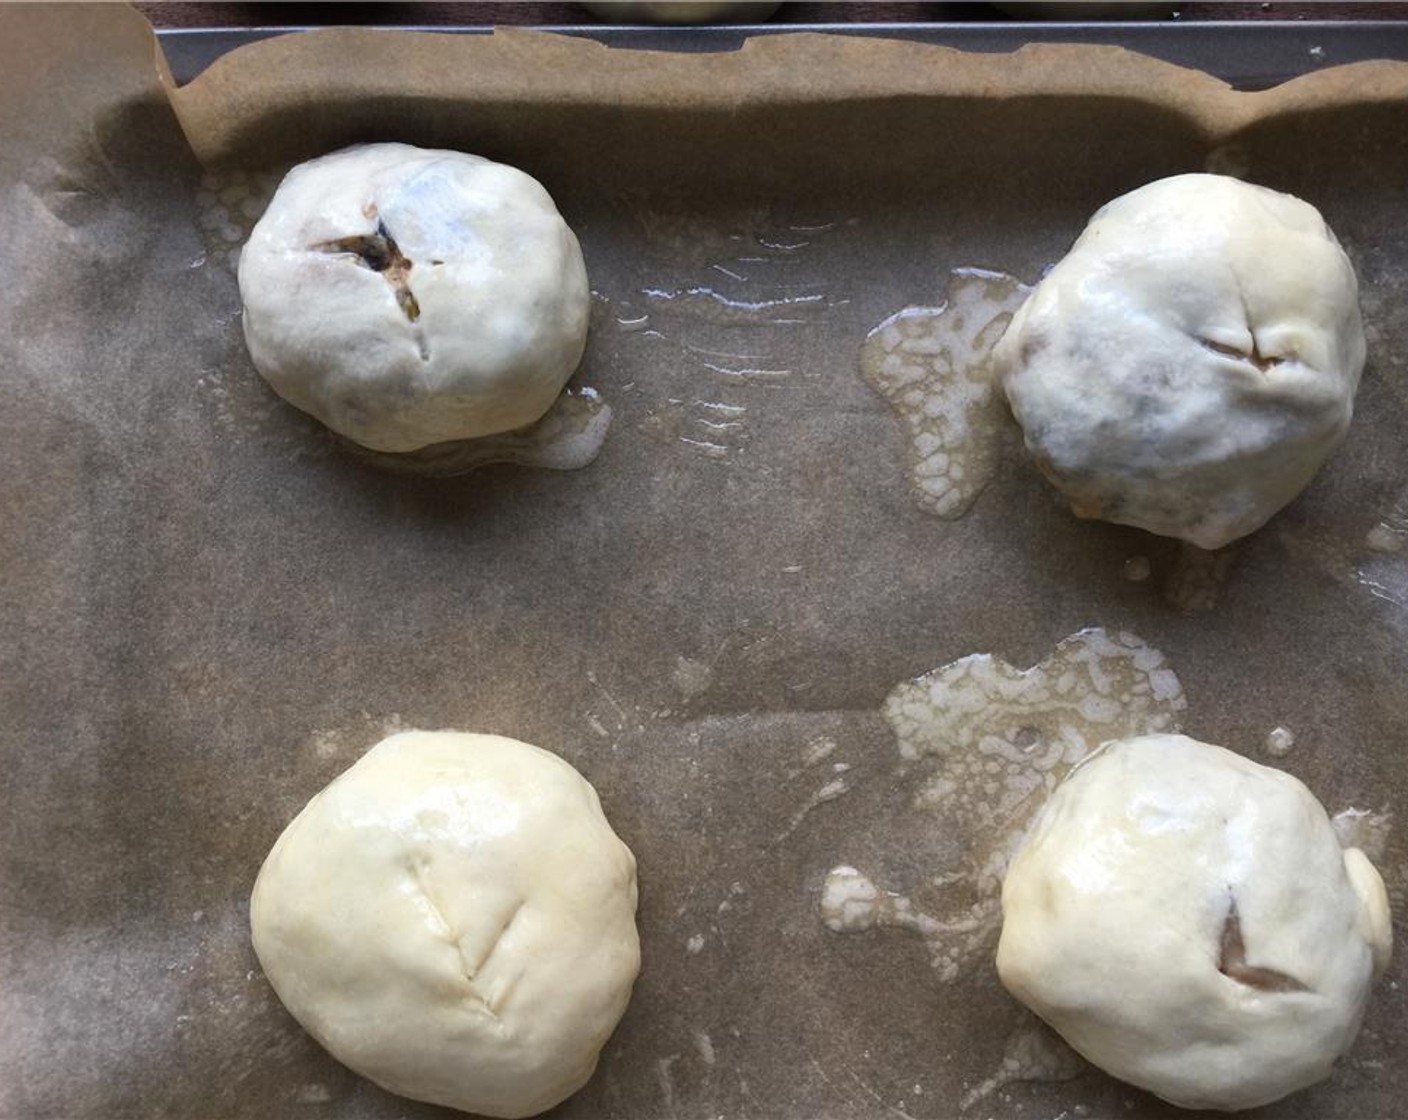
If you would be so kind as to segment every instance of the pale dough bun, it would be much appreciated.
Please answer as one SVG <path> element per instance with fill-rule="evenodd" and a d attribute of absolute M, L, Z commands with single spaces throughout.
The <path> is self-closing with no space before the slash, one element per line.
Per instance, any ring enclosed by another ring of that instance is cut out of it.
<path fill-rule="evenodd" d="M 510 431 L 531 424 L 547 411 L 581 360 L 587 334 L 590 292 L 578 241 L 539 182 L 517 169 L 463 153 L 387 143 L 353 147 L 298 165 L 285 177 L 240 255 L 239 278 L 245 337 L 255 368 L 283 398 L 342 434 L 374 450 L 405 453 L 431 444 Z"/>
<path fill-rule="evenodd" d="M 634 858 L 608 825 L 593 787 L 563 759 L 534 746 L 497 736 L 444 732 L 407 732 L 386 738 L 312 799 L 278 839 L 258 876 L 251 899 L 251 929 L 256 953 L 270 982 L 288 1010 L 335 1058 L 394 1093 L 491 1117 L 524 1117 L 547 1110 L 580 1088 L 593 1073 L 600 1050 L 625 1010 L 640 961 L 635 916 L 637 893 Z"/>
<path fill-rule="evenodd" d="M 1366 354 L 1353 267 L 1316 208 L 1296 198 L 1221 175 L 1188 174 L 1156 181 L 1116 199 L 1098 211 L 1068 254 L 1047 274 L 1015 317 L 994 352 L 994 365 L 1032 456 L 1079 516 L 1109 520 L 1216 549 L 1258 528 L 1301 491 L 1345 435 Z"/>
<path fill-rule="evenodd" d="M 1109 1073 L 1183 1107 L 1234 1110 L 1263 1105 L 1325 1077 L 1356 1036 L 1372 982 L 1386 968 L 1392 942 L 1384 883 L 1361 851 L 1341 849 L 1324 810 L 1304 785 L 1289 775 L 1180 735 L 1152 735 L 1108 744 L 1074 771 L 1047 803 L 1008 872 L 1002 892 L 1003 924 L 996 965 L 1007 989 L 1055 1028 L 1076 1050 Z"/>

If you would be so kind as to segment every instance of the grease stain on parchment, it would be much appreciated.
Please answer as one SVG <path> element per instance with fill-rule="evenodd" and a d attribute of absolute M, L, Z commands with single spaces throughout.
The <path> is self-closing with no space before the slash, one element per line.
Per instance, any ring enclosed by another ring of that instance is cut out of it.
<path fill-rule="evenodd" d="M 1217 606 L 1236 560 L 1237 550 L 1235 543 L 1216 550 L 1206 550 L 1187 542 L 1180 542 L 1177 559 L 1164 584 L 1163 595 L 1166 602 L 1183 614 L 1207 614 Z"/>
<path fill-rule="evenodd" d="M 920 507 L 942 518 L 957 518 L 968 510 L 994 474 L 1000 450 L 1000 435 L 1005 419 L 1005 406 L 990 364 L 990 352 L 1031 290 L 1009 274 L 961 268 L 951 275 L 944 302 L 934 307 L 908 307 L 889 317 L 871 332 L 861 350 L 861 376 L 890 403 L 904 429 L 907 445 L 907 468 L 910 493 Z"/>
<path fill-rule="evenodd" d="M 1320 532 L 1308 532 L 1293 524 L 1277 525 L 1277 539 L 1295 559 L 1306 561 L 1324 575 L 1350 590 L 1365 594 L 1375 603 L 1377 615 L 1399 633 L 1408 632 L 1408 484 L 1403 484 L 1376 522 L 1363 525 L 1353 536 Z"/>
<path fill-rule="evenodd" d="M 1408 607 L 1408 486 L 1404 486 L 1382 517 L 1366 534 L 1363 544 L 1365 550 L 1349 573 L 1350 580 L 1376 598 L 1401 608 Z"/>
<path fill-rule="evenodd" d="M 348 767 L 379 741 L 389 736 L 414 729 L 399 713 L 393 712 L 383 716 L 375 716 L 363 710 L 345 725 L 311 730 L 304 743 L 304 754 L 320 769 L 325 763 L 336 762 L 344 767 Z"/>
<path fill-rule="evenodd" d="M 235 169 L 222 172 L 208 172 L 202 177 L 195 198 L 198 228 L 210 261 L 233 270 L 237 266 L 240 250 L 267 207 L 283 177 L 284 171 Z"/>
<path fill-rule="evenodd" d="M 1283 758 L 1289 754 L 1295 743 L 1295 736 L 1292 730 L 1283 725 L 1276 725 L 1267 735 L 1263 743 L 1263 749 L 1266 754 L 1274 758 Z"/>
<path fill-rule="evenodd" d="M 1083 1059 L 1052 1030 L 1032 1015 L 1027 1021 L 1012 1032 L 1007 1039 L 1001 1064 L 994 1073 L 965 1093 L 959 1102 L 960 1110 L 966 1111 L 1006 1086 L 1018 1082 L 1056 1082 L 1074 1079 L 1087 1069 Z"/>
<path fill-rule="evenodd" d="M 812 812 L 821 806 L 837 800 L 852 790 L 854 783 L 850 773 L 854 768 L 852 763 L 842 760 L 830 761 L 841 746 L 833 736 L 821 734 L 812 737 L 802 746 L 797 764 L 785 771 L 785 778 L 789 783 L 809 774 L 824 763 L 829 763 L 825 769 L 826 777 L 815 776 L 814 780 L 820 783 L 790 816 L 784 828 L 774 839 L 774 843 L 784 842 L 803 825 Z"/>
<path fill-rule="evenodd" d="M 690 378 L 690 392 L 648 402 L 636 429 L 653 442 L 726 466 L 747 459 L 763 394 L 793 388 L 809 374 L 781 349 L 797 331 L 822 324 L 832 310 L 850 302 L 833 294 L 815 264 L 814 249 L 843 222 L 780 223 L 758 212 L 745 215 L 736 229 L 724 232 L 702 220 L 646 212 L 636 215 L 648 242 L 677 268 L 682 261 L 686 271 L 612 299 L 614 325 L 624 343 Z"/>
<path fill-rule="evenodd" d="M 1000 882 L 1037 812 L 1069 770 L 1106 740 L 1177 730 L 1186 702 L 1179 678 L 1162 653 L 1133 634 L 1093 628 L 1068 636 L 1039 664 L 1022 671 L 988 654 L 968 655 L 893 689 L 881 710 L 895 732 L 899 756 L 905 765 L 937 764 L 910 798 L 910 810 L 933 815 L 961 839 L 966 853 L 961 865 L 947 868 L 906 894 L 878 885 L 852 863 L 839 864 L 827 875 L 820 899 L 821 921 L 836 932 L 854 932 L 882 926 L 901 928 L 922 938 L 941 983 L 955 980 L 965 966 L 988 951 L 1000 928 Z"/>

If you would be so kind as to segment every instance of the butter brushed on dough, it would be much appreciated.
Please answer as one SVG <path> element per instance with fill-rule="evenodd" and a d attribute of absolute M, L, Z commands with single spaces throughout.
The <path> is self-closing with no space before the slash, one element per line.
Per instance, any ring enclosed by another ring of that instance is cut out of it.
<path fill-rule="evenodd" d="M 1322 1079 L 1354 1041 L 1374 978 L 1386 967 L 1391 946 L 1388 903 L 1381 877 L 1358 849 L 1342 850 L 1323 808 L 1305 786 L 1291 776 L 1180 735 L 1155 735 L 1110 743 L 1078 767 L 1047 803 L 1008 873 L 1002 895 L 1004 921 L 996 962 L 1004 985 L 1090 1060 L 1113 1075 L 1184 1107 L 1232 1110 L 1260 1106 Z"/>
<path fill-rule="evenodd" d="M 590 306 L 587 276 L 578 242 L 540 183 L 519 170 L 465 153 L 386 143 L 353 147 L 298 165 L 287 174 L 240 254 L 239 274 L 245 338 L 255 367 L 282 397 L 358 443 L 379 451 L 398 452 L 522 428 L 544 415 L 574 371 L 585 347 Z"/>
<path fill-rule="evenodd" d="M 1366 353 L 1353 267 L 1317 210 L 1298 198 L 1222 176 L 1190 173 L 1150 183 L 1105 205 L 1020 309 L 993 353 L 996 370 L 1034 459 L 1079 515 L 1127 524 L 1215 549 L 1255 530 L 1301 491 L 1345 435 Z"/>
<path fill-rule="evenodd" d="M 278 839 L 258 876 L 251 899 L 251 931 L 259 962 L 288 1011 L 335 1057 L 390 1092 L 495 1117 L 526 1117 L 548 1109 L 579 1089 L 592 1074 L 601 1048 L 624 1012 L 639 965 L 635 859 L 609 827 L 592 786 L 564 760 L 535 746 L 496 736 L 443 732 L 405 732 L 383 740 L 312 799 Z"/>

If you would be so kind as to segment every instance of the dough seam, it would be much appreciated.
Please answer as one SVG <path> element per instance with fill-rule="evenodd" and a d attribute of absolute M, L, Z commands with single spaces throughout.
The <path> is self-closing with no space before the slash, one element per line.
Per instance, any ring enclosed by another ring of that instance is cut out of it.
<path fill-rule="evenodd" d="M 526 904 L 525 900 L 519 900 L 499 928 L 482 960 L 474 964 L 464 946 L 464 935 L 457 933 L 455 926 L 448 919 L 444 911 L 437 903 L 426 882 L 424 864 L 412 863 L 410 881 L 433 913 L 440 928 L 438 932 L 455 951 L 470 999 L 474 1006 L 494 1021 L 501 1033 L 506 1028 L 491 998 L 480 989 L 477 978 L 489 962 Z"/>
<path fill-rule="evenodd" d="M 1292 975 L 1273 969 L 1249 964 L 1236 898 L 1229 890 L 1229 906 L 1222 929 L 1217 969 L 1222 975 L 1239 984 L 1262 992 L 1273 993 L 1310 993 L 1312 989 Z"/>
<path fill-rule="evenodd" d="M 353 259 L 355 266 L 380 274 L 390 286 L 399 308 L 411 323 L 418 322 L 420 315 L 420 306 L 410 287 L 409 276 L 415 263 L 405 256 L 383 220 L 378 217 L 375 231 L 370 234 L 355 235 L 312 244 L 311 250 L 321 254 Z"/>

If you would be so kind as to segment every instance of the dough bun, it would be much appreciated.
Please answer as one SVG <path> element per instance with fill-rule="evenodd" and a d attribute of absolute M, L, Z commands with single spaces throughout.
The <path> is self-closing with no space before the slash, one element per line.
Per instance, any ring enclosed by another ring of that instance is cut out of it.
<path fill-rule="evenodd" d="M 285 177 L 242 251 L 238 268 L 245 338 L 254 366 L 280 396 L 343 435 L 376 451 L 409 452 L 436 443 L 506 432 L 532 424 L 548 410 L 580 362 L 587 334 L 591 294 L 578 241 L 539 182 L 517 169 L 463 153 L 387 143 L 352 147 L 296 166 Z"/>
<path fill-rule="evenodd" d="M 491 1117 L 524 1117 L 547 1110 L 580 1088 L 592 1075 L 600 1050 L 625 1010 L 639 965 L 635 860 L 610 828 L 592 786 L 562 758 L 536 747 L 498 736 L 416 731 L 387 737 L 312 799 L 278 839 L 259 874 L 250 903 L 254 949 L 271 984 L 292 1015 L 340 1061 L 394 1093 Z"/>
<path fill-rule="evenodd" d="M 1298 779 L 1180 735 L 1154 735 L 1108 744 L 1074 771 L 1044 807 L 1003 883 L 1003 926 L 996 962 L 1003 984 L 1094 1064 L 1181 1107 L 1233 1110 L 1263 1105 L 1326 1077 L 1356 1036 L 1374 978 L 1386 967 L 1392 939 L 1383 881 L 1359 850 L 1342 850 L 1322 806 Z"/>
<path fill-rule="evenodd" d="M 1213 550 L 1257 529 L 1300 492 L 1341 441 L 1349 425 L 1366 349 L 1353 266 L 1317 210 L 1297 198 L 1223 176 L 1190 173 L 1150 183 L 1109 203 L 1097 213 L 1067 255 L 1046 275 L 1017 314 L 994 351 L 995 370 L 1036 463 L 1081 516 L 1129 524 Z"/>

